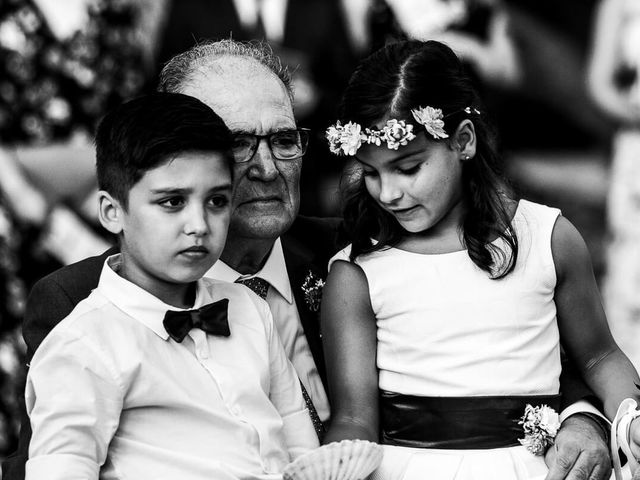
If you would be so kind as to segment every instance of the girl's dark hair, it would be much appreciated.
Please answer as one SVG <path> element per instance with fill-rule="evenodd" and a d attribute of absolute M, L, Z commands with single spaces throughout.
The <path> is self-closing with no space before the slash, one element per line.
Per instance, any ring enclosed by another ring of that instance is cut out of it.
<path fill-rule="evenodd" d="M 464 162 L 462 174 L 464 193 L 469 205 L 462 227 L 464 244 L 472 261 L 493 278 L 502 278 L 514 269 L 518 251 L 518 243 L 506 203 L 510 194 L 500 171 L 494 131 L 483 113 L 479 114 L 472 109 L 484 112 L 476 91 L 461 62 L 450 48 L 436 41 L 406 41 L 388 45 L 363 60 L 351 78 L 343 98 L 340 110 L 340 120 L 344 123 L 352 121 L 364 127 L 373 127 L 384 118 L 403 119 L 412 123 L 411 109 L 428 106 L 441 109 L 445 116 L 445 129 L 451 138 L 462 120 L 468 118 L 473 122 L 477 139 L 476 154 L 473 159 Z M 383 210 L 367 192 L 362 175 L 357 170 L 343 177 L 344 211 L 345 228 L 352 243 L 351 258 L 397 244 L 405 232 L 392 215 Z M 491 242 L 495 239 L 502 240 L 502 248 Z M 420 131 L 421 125 L 414 125 L 414 131 Z"/>

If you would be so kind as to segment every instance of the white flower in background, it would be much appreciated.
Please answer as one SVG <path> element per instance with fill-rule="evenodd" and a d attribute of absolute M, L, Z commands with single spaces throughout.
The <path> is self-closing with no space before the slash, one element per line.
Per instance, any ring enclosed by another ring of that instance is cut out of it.
<path fill-rule="evenodd" d="M 451 26 L 461 24 L 467 17 L 468 13 L 467 0 L 385 0 L 392 11 L 394 16 L 404 33 L 411 39 L 428 40 L 450 28 Z"/>
<path fill-rule="evenodd" d="M 63 123 L 67 121 L 70 117 L 71 113 L 71 109 L 69 103 L 65 100 L 59 97 L 55 97 L 47 101 L 44 107 L 44 112 L 47 118 L 51 120 L 54 123 Z"/>
<path fill-rule="evenodd" d="M 19 53 L 23 53 L 27 49 L 28 43 L 26 36 L 21 28 L 12 18 L 0 23 L 0 46 L 9 50 L 12 50 Z"/>

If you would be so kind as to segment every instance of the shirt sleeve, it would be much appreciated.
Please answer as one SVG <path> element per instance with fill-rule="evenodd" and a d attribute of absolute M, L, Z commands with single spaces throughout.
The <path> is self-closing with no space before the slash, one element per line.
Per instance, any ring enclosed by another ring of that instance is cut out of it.
<path fill-rule="evenodd" d="M 283 429 L 288 452 L 291 459 L 297 458 L 301 454 L 319 446 L 319 442 L 303 397 L 299 379 L 294 367 L 287 357 L 274 324 L 268 305 L 264 303 L 262 313 L 266 321 L 266 330 L 269 342 L 270 370 L 271 379 L 270 386 L 270 399 L 280 414 L 283 420 Z"/>
<path fill-rule="evenodd" d="M 33 359 L 27 379 L 25 401 L 33 433 L 29 448 L 29 459 L 26 465 L 25 480 L 31 480 L 81 480 L 98 479 L 100 468 L 106 461 L 108 446 L 118 426 L 124 395 L 112 365 L 96 345 L 92 345 L 87 338 L 65 329 L 62 333 L 55 332 L 45 339 Z"/>

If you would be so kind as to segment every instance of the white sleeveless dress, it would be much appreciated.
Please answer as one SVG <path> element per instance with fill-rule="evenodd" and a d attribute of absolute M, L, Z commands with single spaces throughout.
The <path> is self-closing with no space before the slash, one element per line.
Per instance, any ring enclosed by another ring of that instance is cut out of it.
<path fill-rule="evenodd" d="M 371 302 L 377 321 L 379 389 L 403 394 L 432 397 L 551 395 L 559 393 L 560 355 L 554 296 L 556 276 L 551 249 L 551 235 L 560 210 L 521 200 L 513 220 L 519 242 L 519 253 L 515 270 L 502 280 L 492 280 L 472 262 L 466 251 L 432 255 L 411 253 L 393 247 L 358 257 L 356 262 L 363 270 L 369 284 Z M 378 479 L 486 480 L 543 479 L 547 472 L 542 456 L 535 456 L 521 446 L 472 450 L 425 449 L 387 445 L 383 463 L 374 476 Z M 349 246 L 330 261 L 348 260 Z"/>

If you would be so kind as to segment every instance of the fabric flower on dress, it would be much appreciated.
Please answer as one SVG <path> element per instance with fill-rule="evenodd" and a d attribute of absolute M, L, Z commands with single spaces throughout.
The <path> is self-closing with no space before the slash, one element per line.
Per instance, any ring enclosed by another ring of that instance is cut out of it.
<path fill-rule="evenodd" d="M 425 127 L 426 131 L 436 139 L 443 138 L 448 138 L 448 134 L 445 132 L 444 127 L 443 113 L 441 109 L 426 106 L 411 110 L 412 115 L 417 122 Z"/>
<path fill-rule="evenodd" d="M 528 403 L 525 408 L 525 412 L 518 424 L 522 425 L 525 435 L 523 439 L 519 439 L 519 442 L 534 455 L 543 455 L 548 447 L 552 445 L 560 427 L 559 415 L 556 411 L 547 405 L 543 405 L 534 407 Z"/>
<path fill-rule="evenodd" d="M 322 290 L 325 284 L 325 283 L 322 279 L 318 277 L 310 270 L 307 275 L 301 287 L 303 291 L 305 301 L 310 311 L 315 312 L 319 310 L 322 297 Z"/>

